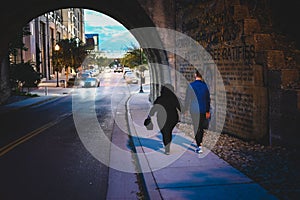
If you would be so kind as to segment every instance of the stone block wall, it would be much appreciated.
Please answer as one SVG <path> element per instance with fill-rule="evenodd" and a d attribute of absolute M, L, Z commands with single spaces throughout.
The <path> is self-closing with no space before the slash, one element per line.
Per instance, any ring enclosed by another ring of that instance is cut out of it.
<path fill-rule="evenodd" d="M 279 144 L 294 146 L 299 138 L 300 86 L 299 80 L 300 74 L 300 51 L 293 47 L 284 35 L 280 35 L 274 26 L 276 17 L 272 16 L 272 6 L 270 1 L 264 0 L 259 1 L 245 0 L 227 0 L 223 1 L 213 0 L 175 0 L 165 0 L 151 1 L 139 0 L 141 4 L 157 26 L 174 29 L 192 38 L 207 51 L 211 59 L 204 58 L 198 63 L 190 63 L 188 58 L 197 56 L 196 52 L 184 58 L 169 53 L 169 65 L 181 74 L 178 78 L 175 74 L 171 74 L 177 93 L 183 100 L 188 82 L 192 81 L 194 68 L 201 68 L 205 80 L 210 87 L 213 111 L 216 118 L 212 123 L 213 130 L 228 133 L 247 140 L 253 140 L 274 145 Z M 176 41 L 176 47 L 181 48 L 183 41 Z M 223 127 L 222 116 L 225 116 L 225 122 Z M 217 75 L 216 71 L 220 73 L 221 78 Z M 221 89 L 225 86 L 225 92 Z"/>
<path fill-rule="evenodd" d="M 211 94 L 213 107 L 216 108 L 215 112 L 226 113 L 225 123 L 222 131 L 248 140 L 256 140 L 263 143 L 278 144 L 289 144 L 293 145 L 293 139 L 299 137 L 297 131 L 300 127 L 296 122 L 299 118 L 299 68 L 295 61 L 299 55 L 292 54 L 283 48 L 286 44 L 276 36 L 276 32 L 272 27 L 271 14 L 266 1 L 262 1 L 253 6 L 255 2 L 246 0 L 242 1 L 234 0 L 219 1 L 215 0 L 207 0 L 203 1 L 178 1 L 176 5 L 176 25 L 177 30 L 191 37 L 201 45 L 209 52 L 221 75 L 226 92 L 226 102 L 216 102 L 219 90 Z M 187 80 L 192 81 L 191 75 L 193 66 L 180 58 L 176 59 L 176 68 L 185 76 Z M 210 85 L 210 89 L 213 89 L 211 85 L 218 85 L 215 77 Z M 204 66 L 203 74 L 205 79 L 207 79 L 207 71 Z M 222 106 L 216 104 L 221 104 L 226 107 L 226 111 L 222 110 Z"/>

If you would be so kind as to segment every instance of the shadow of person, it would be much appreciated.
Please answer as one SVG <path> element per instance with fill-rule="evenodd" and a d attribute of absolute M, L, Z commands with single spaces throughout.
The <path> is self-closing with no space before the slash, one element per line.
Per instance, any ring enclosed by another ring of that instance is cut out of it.
<path fill-rule="evenodd" d="M 184 149 L 194 152 L 194 148 L 191 147 L 194 145 L 196 144 L 193 144 L 193 141 L 185 137 L 180 134 L 173 134 L 172 137 L 172 143 L 176 145 L 180 146 Z M 162 135 L 163 134 L 159 133 L 155 136 L 160 140 L 162 140 Z"/>
<path fill-rule="evenodd" d="M 161 140 L 157 140 L 152 138 L 146 138 L 134 136 L 131 136 L 132 140 L 137 148 L 138 146 L 142 147 L 145 147 L 149 149 L 152 149 L 153 151 L 162 152 L 164 151 L 160 150 L 164 147 Z"/>

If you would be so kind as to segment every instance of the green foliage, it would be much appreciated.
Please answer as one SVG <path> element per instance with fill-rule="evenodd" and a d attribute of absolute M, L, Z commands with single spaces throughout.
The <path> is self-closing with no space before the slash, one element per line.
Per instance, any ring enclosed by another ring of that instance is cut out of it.
<path fill-rule="evenodd" d="M 83 43 L 82 41 L 77 38 L 71 38 L 73 39 L 68 39 L 60 40 L 58 43 L 59 47 L 60 47 L 58 51 L 53 50 L 53 66 L 59 70 L 60 72 L 63 68 L 70 67 L 75 69 L 75 70 L 82 65 L 83 62 L 88 54 L 88 46 Z"/>
<path fill-rule="evenodd" d="M 9 54 L 12 54 L 13 56 L 17 56 L 18 52 L 18 50 L 22 50 L 27 51 L 28 49 L 26 48 L 24 43 L 23 42 L 23 37 L 27 35 L 30 35 L 31 33 L 28 26 L 24 26 L 20 32 L 18 32 L 15 39 L 9 43 Z"/>
<path fill-rule="evenodd" d="M 110 64 L 113 60 L 113 58 L 99 57 L 97 57 L 96 60 L 96 64 L 99 66 L 109 66 Z"/>
<path fill-rule="evenodd" d="M 24 63 L 22 59 L 21 63 L 15 64 L 17 63 L 11 64 L 10 63 L 9 70 L 9 77 L 10 83 L 12 88 L 17 88 L 25 86 L 26 87 L 36 87 L 39 82 L 40 82 L 41 78 L 40 73 L 34 70 L 33 66 L 30 62 L 30 61 Z M 18 52 L 27 51 L 28 49 L 23 42 L 23 37 L 31 34 L 30 29 L 28 24 L 21 29 L 17 34 L 15 39 L 9 43 L 9 54 L 15 56 L 13 57 L 18 57 Z"/>
<path fill-rule="evenodd" d="M 127 66 L 131 68 L 133 68 L 139 65 L 147 64 L 148 63 L 147 58 L 143 50 L 139 48 L 135 47 L 131 48 L 130 47 L 128 51 L 125 55 L 121 60 L 121 64 Z"/>
<path fill-rule="evenodd" d="M 39 95 L 37 94 L 33 94 L 29 92 L 27 92 L 16 90 L 17 91 L 13 91 L 13 95 L 19 96 L 34 97 L 39 97 Z"/>
<path fill-rule="evenodd" d="M 41 78 L 40 73 L 36 72 L 33 67 L 33 66 L 30 62 L 26 62 L 24 63 L 12 64 L 9 69 L 9 73 L 10 81 L 12 87 L 18 87 L 21 82 L 23 86 L 28 87 L 36 87 L 39 82 L 40 82 Z"/>
<path fill-rule="evenodd" d="M 113 60 L 113 58 L 109 58 L 101 56 L 99 56 L 95 53 L 91 51 L 92 52 L 89 52 L 84 61 L 84 66 L 96 66 L 94 65 L 101 66 L 108 66 Z"/>

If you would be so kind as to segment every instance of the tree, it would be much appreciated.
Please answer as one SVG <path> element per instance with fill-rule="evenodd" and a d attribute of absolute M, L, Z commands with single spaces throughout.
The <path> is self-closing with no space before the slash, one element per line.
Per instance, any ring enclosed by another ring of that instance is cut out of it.
<path fill-rule="evenodd" d="M 40 73 L 34 70 L 33 64 L 29 60 L 28 62 L 24 62 L 22 55 L 22 51 L 27 51 L 28 49 L 23 42 L 23 37 L 31 34 L 28 23 L 27 25 L 23 27 L 17 35 L 15 39 L 9 43 L 9 54 L 13 56 L 14 58 L 13 63 L 10 63 L 9 72 L 9 76 L 10 84 L 11 88 L 17 88 L 21 87 L 22 90 L 23 86 L 28 87 L 26 88 L 32 87 L 36 87 L 37 85 L 40 81 L 41 80 Z M 17 57 L 20 52 L 20 58 L 21 62 L 20 63 L 16 63 L 17 59 Z"/>
<path fill-rule="evenodd" d="M 100 66 L 110 66 L 108 65 L 112 62 L 113 58 L 109 58 L 100 56 L 101 57 L 96 57 L 96 61 L 99 67 Z"/>
<path fill-rule="evenodd" d="M 32 65 L 29 60 L 28 62 L 15 64 L 12 64 L 9 69 L 11 69 L 9 71 L 11 86 L 15 87 L 13 88 L 18 88 L 19 86 L 23 87 L 24 86 L 28 88 L 31 87 L 36 87 L 40 81 L 41 79 L 40 73 L 34 70 L 33 65 Z"/>
<path fill-rule="evenodd" d="M 14 58 L 14 64 L 16 64 L 17 57 L 19 52 L 20 52 L 21 58 L 21 62 L 23 62 L 22 53 L 22 51 L 26 51 L 29 49 L 27 48 L 26 48 L 24 43 L 23 42 L 23 37 L 31 34 L 30 29 L 29 31 L 29 26 L 27 25 L 28 26 L 24 26 L 20 32 L 18 32 L 16 38 L 12 41 L 9 44 L 9 54 L 13 56 Z"/>
<path fill-rule="evenodd" d="M 59 69 L 57 70 L 61 72 L 63 68 L 65 68 L 67 73 L 67 77 L 66 77 L 68 80 L 68 67 L 72 68 L 77 72 L 79 67 L 80 67 L 88 54 L 88 46 L 83 43 L 80 39 L 76 38 L 71 38 L 73 39 L 68 39 L 60 40 L 57 44 L 59 45 L 59 49 L 60 50 L 54 51 L 52 59 L 53 61 L 53 66 L 54 66 Z"/>
<path fill-rule="evenodd" d="M 148 63 L 147 58 L 144 52 L 141 48 L 138 48 L 134 46 L 131 49 L 130 47 L 128 51 L 125 55 L 121 60 L 121 64 L 127 66 L 131 68 L 133 68 L 139 65 L 147 64 Z"/>

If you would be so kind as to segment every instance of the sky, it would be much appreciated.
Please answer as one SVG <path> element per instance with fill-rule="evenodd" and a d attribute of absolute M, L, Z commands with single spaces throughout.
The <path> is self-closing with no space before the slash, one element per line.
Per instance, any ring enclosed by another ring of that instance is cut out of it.
<path fill-rule="evenodd" d="M 140 46 L 136 40 L 133 36 L 122 24 L 110 17 L 102 13 L 95 11 L 86 9 L 84 10 L 85 32 L 87 34 L 99 34 L 99 42 L 100 48 L 99 46 L 100 51 L 106 52 L 106 57 L 120 57 L 125 54 L 128 47 L 133 47 L 133 45 L 137 47 Z"/>

